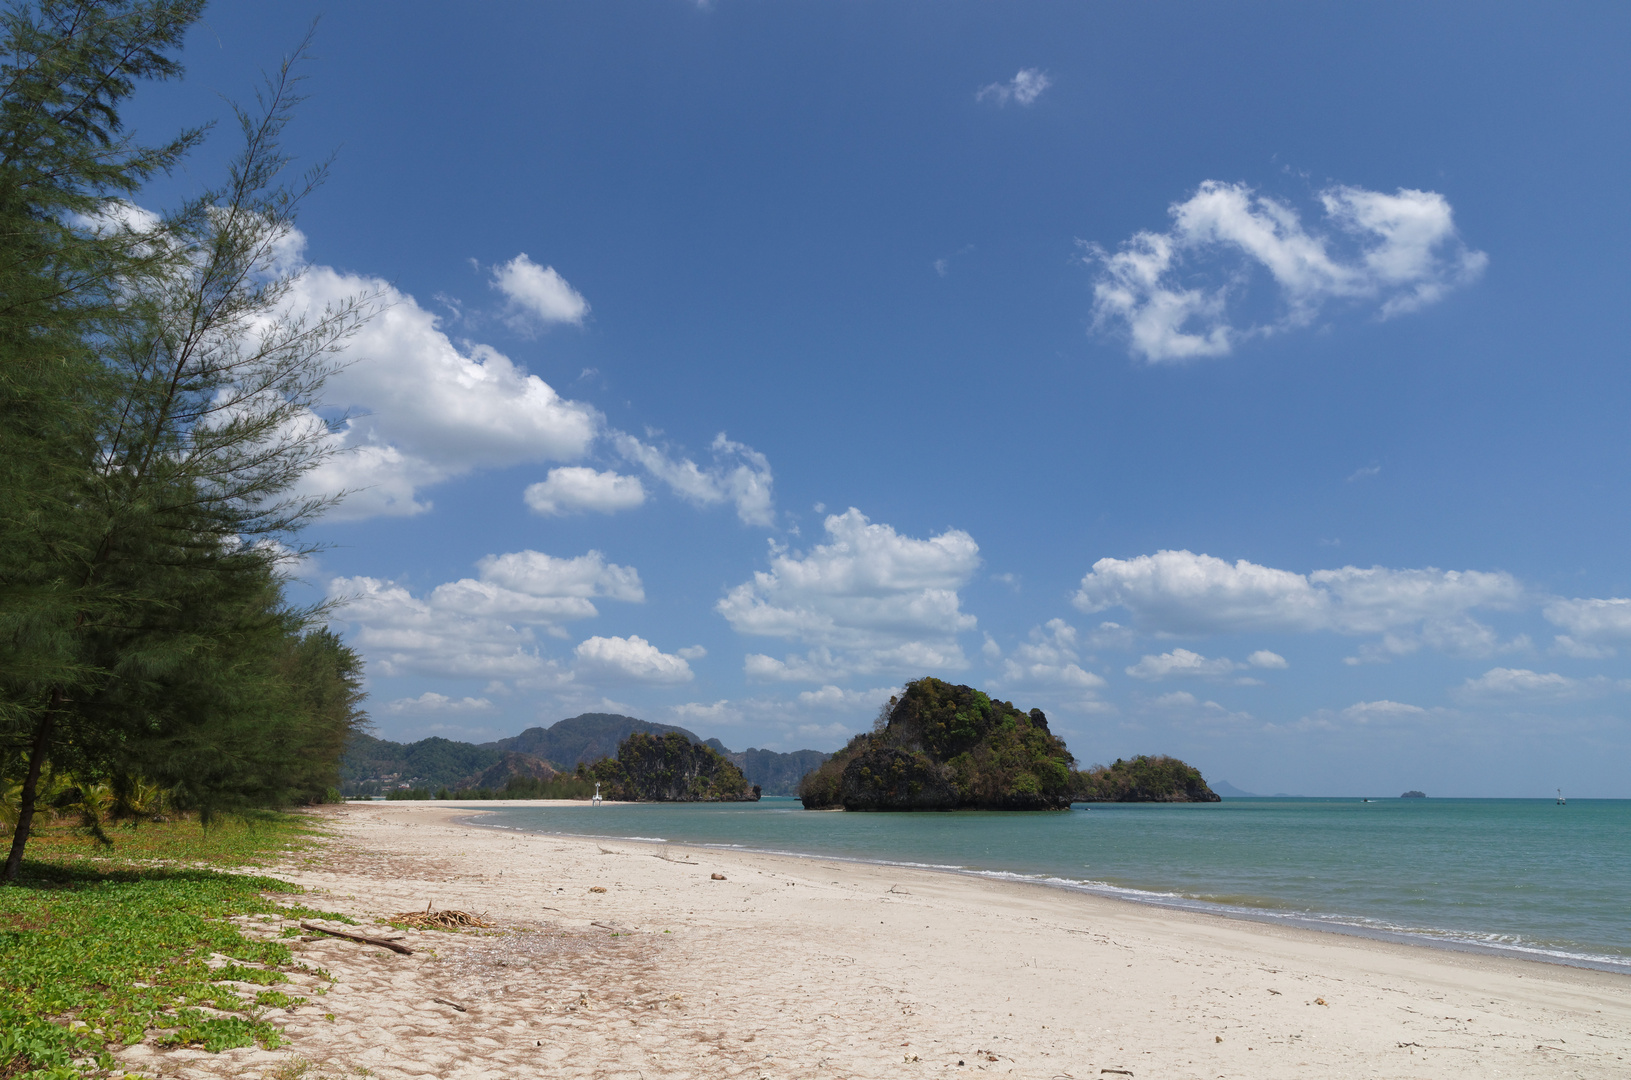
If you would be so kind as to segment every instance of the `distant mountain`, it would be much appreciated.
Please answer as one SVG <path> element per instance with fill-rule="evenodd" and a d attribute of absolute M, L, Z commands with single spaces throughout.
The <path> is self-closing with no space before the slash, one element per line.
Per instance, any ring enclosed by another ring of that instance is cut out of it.
<path fill-rule="evenodd" d="M 347 795 L 379 794 L 386 790 L 403 786 L 422 788 L 459 787 L 468 779 L 498 764 L 505 756 L 505 751 L 436 737 L 405 744 L 380 739 L 358 733 L 350 741 L 341 763 L 341 791 Z"/>
<path fill-rule="evenodd" d="M 733 753 L 717 739 L 709 739 L 705 744 L 721 754 L 741 768 L 749 783 L 760 787 L 764 795 L 796 796 L 801 779 L 808 773 L 818 768 L 833 755 L 813 750 L 801 750 L 785 753 L 753 748 Z"/>
<path fill-rule="evenodd" d="M 547 782 L 559 774 L 558 770 L 542 759 L 532 755 L 515 752 L 504 753 L 499 761 L 481 772 L 462 781 L 456 789 L 481 789 L 498 790 L 503 788 L 512 777 L 525 777 Z"/>
<path fill-rule="evenodd" d="M 341 768 L 342 792 L 349 796 L 380 794 L 399 787 L 499 790 L 512 775 L 548 779 L 556 770 L 565 771 L 616 756 L 619 743 L 635 732 L 660 736 L 673 731 L 693 744 L 703 741 L 686 729 L 617 714 L 587 713 L 544 727 L 530 728 L 516 736 L 478 745 L 436 737 L 405 744 L 357 734 L 348 746 Z M 831 755 L 809 749 L 785 753 L 754 749 L 733 753 L 716 738 L 703 742 L 742 770 L 750 785 L 758 785 L 765 794 L 795 795 L 799 780 Z"/>
<path fill-rule="evenodd" d="M 635 732 L 659 735 L 671 732 L 679 733 L 692 743 L 702 742 L 698 736 L 684 728 L 647 721 L 618 714 L 587 713 L 562 720 L 549 727 L 533 727 L 516 736 L 480 745 L 482 749 L 528 754 L 549 761 L 562 770 L 571 771 L 580 763 L 588 764 L 617 754 L 619 743 Z"/>
<path fill-rule="evenodd" d="M 1244 791 L 1225 781 L 1220 780 L 1209 783 L 1212 790 L 1221 796 L 1228 798 L 1256 798 L 1263 797 L 1252 793 Z"/>

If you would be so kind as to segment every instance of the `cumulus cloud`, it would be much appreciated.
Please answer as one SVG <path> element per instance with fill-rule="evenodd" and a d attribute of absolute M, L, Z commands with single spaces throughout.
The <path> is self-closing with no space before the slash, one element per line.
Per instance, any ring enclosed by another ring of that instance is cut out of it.
<path fill-rule="evenodd" d="M 456 345 L 441 328 L 438 318 L 384 280 L 339 272 L 324 266 L 305 266 L 287 302 L 291 312 L 317 312 L 360 295 L 376 297 L 380 311 L 346 342 L 338 361 L 343 365 L 324 389 L 327 403 L 353 414 L 332 437 L 330 447 L 341 452 L 304 477 L 302 491 L 309 494 L 353 493 L 328 516 L 335 520 L 352 520 L 381 515 L 414 515 L 430 509 L 422 490 L 480 469 L 581 458 L 599 433 L 604 419 L 594 407 L 561 397 L 553 388 L 493 348 L 480 344 Z"/>
<path fill-rule="evenodd" d="M 590 678 L 624 680 L 654 684 L 671 684 L 689 682 L 694 676 L 686 659 L 676 655 L 666 654 L 643 638 L 632 635 L 628 637 L 591 637 L 580 643 L 574 651 L 577 671 Z"/>
<path fill-rule="evenodd" d="M 589 310 L 589 303 L 552 267 L 540 267 L 522 252 L 507 263 L 493 269 L 492 285 L 506 297 L 509 305 L 509 321 L 514 328 L 523 330 L 550 323 L 564 323 L 581 324 Z"/>
<path fill-rule="evenodd" d="M 1287 669 L 1289 665 L 1285 658 L 1268 650 L 1259 650 L 1249 655 L 1246 663 L 1252 667 L 1266 669 Z"/>
<path fill-rule="evenodd" d="M 1294 723 L 1286 725 L 1269 725 L 1297 731 L 1335 731 L 1371 728 L 1386 728 L 1410 723 L 1433 714 L 1418 706 L 1383 699 L 1369 702 L 1361 701 L 1340 710 L 1321 709 L 1304 716 Z"/>
<path fill-rule="evenodd" d="M 1556 599 L 1544 607 L 1543 614 L 1548 621 L 1564 629 L 1573 639 L 1631 639 L 1631 599 L 1621 598 L 1604 599 Z"/>
<path fill-rule="evenodd" d="M 639 478 L 580 466 L 551 468 L 544 481 L 532 484 L 524 491 L 524 500 L 533 511 L 543 515 L 557 516 L 587 511 L 608 514 L 641 506 L 646 498 L 645 490 Z"/>
<path fill-rule="evenodd" d="M 400 583 L 364 576 L 333 579 L 328 595 L 345 602 L 339 616 L 353 627 L 353 640 L 376 670 L 386 676 L 408 674 L 498 678 L 527 677 L 544 686 L 570 679 L 570 673 L 538 653 L 536 631 L 563 635 L 562 623 L 597 616 L 595 597 L 637 603 L 645 598 L 636 570 L 607 562 L 598 550 L 572 558 L 557 558 L 531 550 L 488 556 L 477 563 L 479 577 L 443 583 L 420 597 Z"/>
<path fill-rule="evenodd" d="M 1401 654 L 1423 646 L 1480 656 L 1501 647 L 1489 629 L 1468 616 L 1475 609 L 1512 609 L 1526 601 L 1525 589 L 1510 574 L 1495 572 L 1346 567 L 1303 574 L 1238 560 L 1233 564 L 1209 555 L 1167 550 L 1130 559 L 1101 558 L 1084 577 L 1073 601 L 1082 611 L 1095 612 L 1119 606 L 1130 613 L 1134 626 L 1147 633 L 1185 635 L 1254 631 L 1327 631 L 1349 635 L 1392 634 L 1372 659 Z"/>
<path fill-rule="evenodd" d="M 975 618 L 961 611 L 958 592 L 980 565 L 977 545 L 968 533 L 953 528 L 925 540 L 901 535 L 888 525 L 871 523 L 858 509 L 825 518 L 826 543 L 801 553 L 772 546 L 771 567 L 731 590 L 715 606 L 738 633 L 785 639 L 813 647 L 806 654 L 780 660 L 757 653 L 746 658 L 745 671 L 753 679 L 838 683 L 851 674 L 957 669 L 967 665 L 956 635 L 975 627 Z"/>
<path fill-rule="evenodd" d="M 1347 186 L 1331 186 L 1318 194 L 1325 227 L 1310 231 L 1293 207 L 1242 184 L 1208 180 L 1188 199 L 1168 207 L 1174 224 L 1167 232 L 1140 231 L 1114 252 L 1089 244 L 1087 262 L 1099 271 L 1094 287 L 1095 326 L 1125 332 L 1133 353 L 1154 364 L 1226 355 L 1242 340 L 1308 326 L 1333 302 L 1363 303 L 1384 319 L 1436 302 L 1450 291 L 1479 277 L 1487 263 L 1487 255 L 1467 247 L 1456 234 L 1450 202 L 1436 192 L 1400 188 L 1394 195 Z M 1253 284 L 1266 276 L 1272 284 L 1271 311 L 1262 319 L 1238 326 L 1238 311 Z"/>
<path fill-rule="evenodd" d="M 387 711 L 394 714 L 444 714 L 486 712 L 494 709 L 490 699 L 467 697 L 456 699 L 437 693 L 428 691 L 415 698 L 403 698 L 390 702 L 386 707 Z"/>
<path fill-rule="evenodd" d="M 993 101 L 999 105 L 1015 104 L 1026 106 L 1031 106 L 1052 83 L 1048 75 L 1038 68 L 1023 68 L 1008 82 L 995 82 L 982 87 L 976 94 L 976 101 Z"/>
<path fill-rule="evenodd" d="M 617 431 L 612 437 L 613 445 L 625 459 L 643 468 L 682 498 L 700 507 L 733 502 L 739 518 L 744 524 L 769 526 L 774 523 L 772 470 L 765 455 L 720 433 L 710 446 L 715 461 L 708 467 L 700 466 L 690 458 L 676 457 L 631 435 Z"/>
<path fill-rule="evenodd" d="M 1144 655 L 1137 664 L 1125 668 L 1128 675 L 1147 681 L 1155 681 L 1172 677 L 1215 677 L 1229 674 L 1241 666 L 1226 658 L 1209 659 L 1190 650 L 1179 648 L 1159 655 Z"/>
<path fill-rule="evenodd" d="M 1015 647 L 1004 661 L 997 686 L 1057 687 L 1092 692 L 1107 685 L 1102 677 L 1080 666 L 1081 657 L 1078 630 L 1061 619 L 1055 618 L 1044 625 L 1031 630 L 1027 641 Z M 994 659 L 995 643 L 988 637 L 987 657 Z"/>
<path fill-rule="evenodd" d="M 1476 678 L 1468 678 L 1460 690 L 1465 694 L 1480 696 L 1503 696 L 1526 695 L 1561 696 L 1573 694 L 1582 686 L 1580 682 L 1557 673 L 1541 673 L 1526 669 L 1495 667 Z"/>

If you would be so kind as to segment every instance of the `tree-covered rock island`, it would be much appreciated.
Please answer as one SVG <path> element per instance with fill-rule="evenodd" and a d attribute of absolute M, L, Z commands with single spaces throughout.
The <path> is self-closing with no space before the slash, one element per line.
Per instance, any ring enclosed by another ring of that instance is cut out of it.
<path fill-rule="evenodd" d="M 707 745 L 690 741 L 682 734 L 673 731 L 658 735 L 637 731 L 619 744 L 617 756 L 602 759 L 591 766 L 579 766 L 585 778 L 601 783 L 604 798 L 621 801 L 698 802 L 753 801 L 760 799 L 760 788 L 748 782 L 741 768 Z"/>
<path fill-rule="evenodd" d="M 799 794 L 806 809 L 885 810 L 1066 810 L 1075 801 L 1216 802 L 1220 798 L 1207 787 L 1198 770 L 1174 758 L 1143 756 L 1079 773 L 1064 741 L 1050 731 L 1041 709 L 1025 711 L 969 686 L 952 684 L 930 677 L 912 682 L 882 710 L 873 731 L 859 735 L 801 781 Z"/>
<path fill-rule="evenodd" d="M 892 810 L 1006 809 L 1019 810 L 1069 809 L 1072 793 L 1072 758 L 1063 741 L 1049 731 L 1045 715 L 1038 709 L 1027 713 L 972 688 L 927 677 L 908 684 L 901 695 L 892 699 L 872 732 L 859 735 L 801 782 L 800 796 L 807 809 Z"/>

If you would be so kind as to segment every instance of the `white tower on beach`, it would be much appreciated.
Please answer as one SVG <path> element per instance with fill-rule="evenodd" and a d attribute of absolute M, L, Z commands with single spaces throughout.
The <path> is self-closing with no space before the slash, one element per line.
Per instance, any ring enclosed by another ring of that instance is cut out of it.
<path fill-rule="evenodd" d="M 595 792 L 592 801 L 592 806 L 599 806 L 602 801 L 600 790 L 601 785 L 600 782 L 595 782 Z"/>

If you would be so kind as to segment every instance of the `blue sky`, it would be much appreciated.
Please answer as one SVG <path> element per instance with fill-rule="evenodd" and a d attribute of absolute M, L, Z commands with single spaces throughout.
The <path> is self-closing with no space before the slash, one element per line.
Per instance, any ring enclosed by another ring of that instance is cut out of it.
<path fill-rule="evenodd" d="M 332 177 L 302 214 L 307 302 L 373 290 L 389 306 L 352 344 L 329 401 L 357 414 L 315 485 L 361 489 L 310 537 L 331 546 L 306 568 L 307 594 L 350 598 L 335 623 L 368 659 L 372 714 L 382 736 L 493 738 L 594 708 L 682 724 L 734 746 L 836 748 L 906 679 L 931 673 L 1045 710 L 1084 763 L 1165 751 L 1248 790 L 1310 793 L 1631 796 L 1627 456 L 1626 8 L 1614 4 L 1548 9 L 1480 5 L 672 3 L 636 4 L 217 4 L 188 44 L 186 81 L 146 91 L 131 119 L 153 134 L 224 111 L 322 15 L 291 147 L 307 162 L 337 152 Z M 150 193 L 160 203 L 209 180 L 231 141 L 224 131 L 184 174 Z"/>

